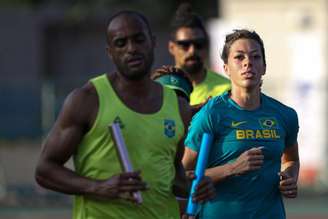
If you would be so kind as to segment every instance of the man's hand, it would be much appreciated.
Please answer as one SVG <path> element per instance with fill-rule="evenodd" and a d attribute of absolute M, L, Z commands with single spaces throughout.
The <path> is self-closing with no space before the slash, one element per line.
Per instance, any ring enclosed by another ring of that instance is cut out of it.
<path fill-rule="evenodd" d="M 202 203 L 206 201 L 208 201 L 214 198 L 216 194 L 216 190 L 215 189 L 214 184 L 210 177 L 204 176 L 200 182 L 196 187 L 196 190 L 194 194 L 192 194 L 192 198 L 194 202 Z M 191 180 L 195 178 L 194 171 L 188 171 L 187 170 L 186 175 Z M 191 215 L 183 214 L 181 218 L 184 219 L 194 219 L 197 217 Z"/>
<path fill-rule="evenodd" d="M 280 183 L 279 188 L 282 195 L 287 198 L 296 198 L 297 196 L 297 181 L 294 177 L 290 176 L 285 172 L 281 172 L 279 173 L 280 179 Z"/>
<path fill-rule="evenodd" d="M 246 151 L 239 156 L 235 162 L 230 165 L 232 165 L 231 168 L 234 176 L 235 175 L 240 175 L 248 172 L 251 171 L 260 169 L 263 163 L 264 156 L 262 152 L 263 147 L 255 147 Z"/>
<path fill-rule="evenodd" d="M 196 216 L 192 216 L 184 214 L 183 214 L 181 218 L 182 219 L 196 219 Z"/>
<path fill-rule="evenodd" d="M 196 190 L 194 194 L 192 194 L 192 198 L 194 202 L 197 202 L 202 203 L 206 201 L 208 201 L 214 198 L 216 194 L 216 190 L 214 186 L 214 184 L 210 177 L 204 176 L 200 182 L 196 187 Z"/>
<path fill-rule="evenodd" d="M 184 73 L 180 72 L 184 70 L 174 67 L 176 66 L 168 65 L 163 65 L 163 66 L 155 70 L 155 72 L 157 72 L 164 75 L 165 74 L 182 74 Z"/>
<path fill-rule="evenodd" d="M 97 181 L 94 195 L 91 196 L 95 198 L 102 200 L 116 199 L 117 198 L 123 199 L 134 202 L 137 202 L 136 198 L 132 195 L 133 193 L 134 192 L 148 189 L 146 183 L 142 181 L 140 174 L 140 172 L 127 172 L 125 173 L 121 173 L 117 175 L 115 175 L 106 180 Z"/>

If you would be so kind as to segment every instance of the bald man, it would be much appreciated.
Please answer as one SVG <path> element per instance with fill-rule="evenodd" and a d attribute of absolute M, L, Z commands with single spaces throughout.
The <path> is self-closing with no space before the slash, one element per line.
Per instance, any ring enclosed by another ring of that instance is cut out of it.
<path fill-rule="evenodd" d="M 181 161 L 183 153 L 183 140 L 190 118 L 190 112 L 187 101 L 176 96 L 175 92 L 151 80 L 149 76 L 154 57 L 154 50 L 155 42 L 148 21 L 142 14 L 132 11 L 122 11 L 110 17 L 107 29 L 107 54 L 116 66 L 117 71 L 113 73 L 100 75 L 92 79 L 83 86 L 72 91 L 66 99 L 58 118 L 43 145 L 42 150 L 36 170 L 36 180 L 43 187 L 64 193 L 74 195 L 74 201 L 73 218 L 78 219 L 131 218 L 136 219 L 153 218 L 158 219 L 179 218 L 179 210 L 175 195 L 186 196 L 189 185 L 185 177 Z M 138 171 L 122 173 L 119 160 L 116 153 L 113 140 L 108 130 L 108 125 L 114 122 L 120 124 L 133 167 Z M 206 178 L 199 184 L 199 188 L 194 197 L 196 201 L 203 200 L 214 195 L 213 184 Z M 137 191 L 141 191 L 143 203 L 139 205 L 131 194 Z M 64 165 L 73 156 L 75 171 L 68 169 Z"/>

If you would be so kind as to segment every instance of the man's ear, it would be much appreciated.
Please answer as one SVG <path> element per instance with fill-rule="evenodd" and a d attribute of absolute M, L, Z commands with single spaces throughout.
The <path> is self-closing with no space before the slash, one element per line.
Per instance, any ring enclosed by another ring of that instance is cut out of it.
<path fill-rule="evenodd" d="M 228 67 L 228 65 L 226 64 L 224 64 L 223 67 L 225 73 L 230 79 L 230 73 Z"/>
<path fill-rule="evenodd" d="M 175 46 L 174 42 L 170 40 L 168 43 L 168 49 L 170 53 L 170 54 L 174 56 L 174 52 Z"/>

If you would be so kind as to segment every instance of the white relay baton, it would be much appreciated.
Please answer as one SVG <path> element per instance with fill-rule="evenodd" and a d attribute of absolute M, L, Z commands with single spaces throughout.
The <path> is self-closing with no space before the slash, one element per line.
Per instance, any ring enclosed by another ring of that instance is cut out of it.
<path fill-rule="evenodd" d="M 109 127 L 114 143 L 120 162 L 124 172 L 132 172 L 133 170 L 132 165 L 130 161 L 129 156 L 120 127 L 118 123 L 112 123 Z M 143 200 L 142 199 L 141 192 L 139 191 L 133 193 L 133 196 L 136 200 L 138 204 L 141 204 Z"/>

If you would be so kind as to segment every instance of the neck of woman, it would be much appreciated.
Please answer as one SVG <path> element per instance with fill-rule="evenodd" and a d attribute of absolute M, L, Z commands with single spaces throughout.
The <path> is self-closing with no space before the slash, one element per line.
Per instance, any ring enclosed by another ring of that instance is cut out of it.
<path fill-rule="evenodd" d="M 260 105 L 260 96 L 261 94 L 260 89 L 244 90 L 245 89 L 232 88 L 230 96 L 231 99 L 235 102 L 242 108 L 248 110 L 253 110 L 257 109 Z"/>

